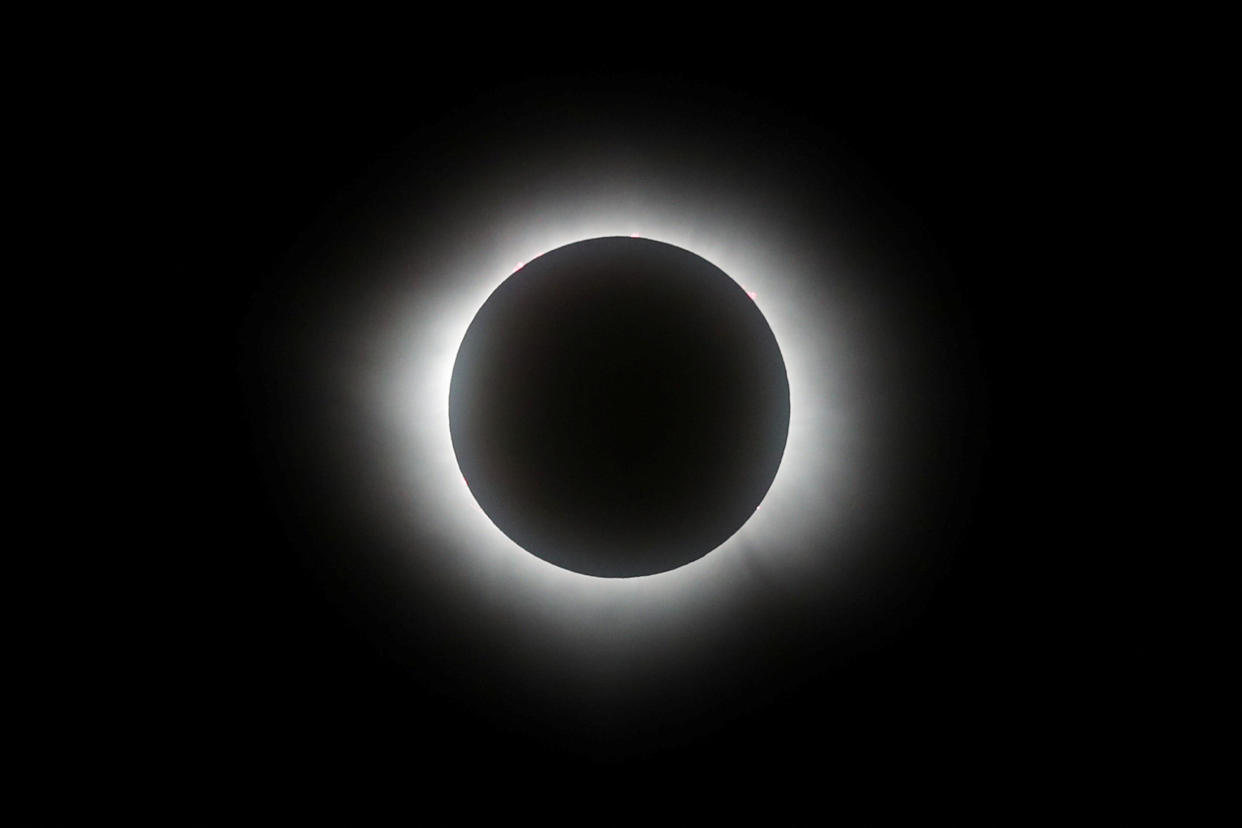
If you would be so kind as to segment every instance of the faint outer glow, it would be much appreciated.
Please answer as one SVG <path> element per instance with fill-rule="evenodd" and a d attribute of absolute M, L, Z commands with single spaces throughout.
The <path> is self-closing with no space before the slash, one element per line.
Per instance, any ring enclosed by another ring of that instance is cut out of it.
<path fill-rule="evenodd" d="M 544 145 L 468 152 L 433 176 L 439 184 L 427 193 L 398 178 L 356 217 L 345 218 L 323 253 L 299 264 L 286 304 L 264 321 L 271 376 L 303 389 L 314 404 L 290 439 L 309 456 L 315 484 L 336 485 L 329 527 L 343 542 L 324 546 L 324 579 L 398 652 L 407 638 L 416 657 L 425 642 L 484 699 L 479 710 L 510 709 L 536 699 L 549 712 L 577 711 L 589 719 L 631 698 L 644 717 L 654 706 L 637 700 L 682 698 L 687 712 L 730 681 L 722 670 L 744 660 L 744 643 L 762 651 L 775 634 L 861 621 L 902 601 L 904 584 L 889 576 L 913 558 L 955 485 L 953 465 L 911 451 L 919 440 L 953 439 L 953 348 L 944 348 L 936 310 L 924 301 L 935 274 L 888 216 L 873 219 L 848 185 L 838 192 L 833 161 L 814 149 L 812 177 L 795 155 L 776 154 L 762 164 L 720 142 L 645 142 L 626 135 L 567 141 L 559 132 Z M 629 579 L 598 578 L 558 568 L 516 546 L 483 513 L 457 463 L 449 433 L 448 392 L 457 352 L 470 322 L 494 289 L 536 257 L 575 241 L 617 235 L 661 241 L 683 248 L 716 265 L 756 300 L 781 349 L 790 385 L 791 420 L 781 466 L 766 496 L 738 532 L 708 555 L 673 571 Z M 290 494 L 297 495 L 306 477 L 291 474 Z"/>

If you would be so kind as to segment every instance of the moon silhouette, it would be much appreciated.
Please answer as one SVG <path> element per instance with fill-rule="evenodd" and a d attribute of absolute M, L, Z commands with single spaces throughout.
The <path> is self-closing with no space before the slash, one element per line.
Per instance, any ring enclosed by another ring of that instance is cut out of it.
<path fill-rule="evenodd" d="M 556 566 L 587 575 L 615 578 L 651 575 L 681 567 L 704 556 L 727 540 L 755 513 L 776 476 L 786 444 L 790 415 L 789 383 L 779 345 L 752 296 L 712 263 L 679 247 L 647 239 L 606 236 L 554 249 L 518 269 L 490 295 L 469 325 L 454 363 L 449 396 L 450 435 L 459 467 L 476 501 L 493 523 L 522 549 Z"/>

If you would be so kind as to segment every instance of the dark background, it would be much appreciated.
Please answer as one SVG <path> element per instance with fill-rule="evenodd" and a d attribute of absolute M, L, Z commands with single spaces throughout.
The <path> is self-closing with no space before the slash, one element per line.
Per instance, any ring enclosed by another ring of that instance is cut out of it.
<path fill-rule="evenodd" d="M 1154 579 L 1147 559 L 1104 529 L 1116 505 L 1105 482 L 1122 450 L 1112 408 L 1100 405 L 1121 380 L 1099 350 L 1101 302 L 1114 278 L 1105 253 L 1120 231 L 1126 146 L 1117 142 L 1117 98 L 1077 47 L 1058 57 L 1029 42 L 931 47 L 907 43 L 848 50 L 840 33 L 756 50 L 662 44 L 658 61 L 610 48 L 606 58 L 564 51 L 557 40 L 526 41 L 503 60 L 441 50 L 369 48 L 363 41 L 205 51 L 154 82 L 146 102 L 158 148 L 163 239 L 171 243 L 177 335 L 194 366 L 189 383 L 157 358 L 181 426 L 166 437 L 186 442 L 160 555 L 160 589 L 141 589 L 160 610 L 144 615 L 133 675 L 162 677 L 125 704 L 149 739 L 155 777 L 177 786 L 222 773 L 234 785 L 265 787 L 289 779 L 438 791 L 545 792 L 572 790 L 610 795 L 689 784 L 700 790 L 824 788 L 847 774 L 1009 790 L 1038 777 L 1058 786 L 1087 786 L 1143 766 L 1152 735 L 1160 629 L 1141 596 Z M 705 110 L 725 111 L 738 100 L 795 115 L 807 135 L 828 135 L 862 192 L 881 193 L 876 210 L 899 210 L 933 246 L 971 318 L 987 438 L 972 444 L 981 482 L 952 530 L 941 535 L 917 611 L 875 625 L 844 644 L 815 629 L 797 631 L 789 652 L 808 653 L 822 633 L 824 660 L 753 673 L 757 702 L 733 716 L 669 734 L 549 728 L 528 710 L 481 710 L 454 690 L 428 644 L 408 641 L 399 656 L 354 622 L 306 565 L 309 552 L 349 543 L 330 522 L 311 524 L 273 498 L 273 456 L 264 435 L 281 417 L 255 387 L 253 364 L 265 300 L 318 233 L 377 194 L 376 171 L 452 155 L 441 126 L 478 101 L 539 100 L 544 88 L 550 100 L 618 100 L 631 112 L 689 97 Z"/>

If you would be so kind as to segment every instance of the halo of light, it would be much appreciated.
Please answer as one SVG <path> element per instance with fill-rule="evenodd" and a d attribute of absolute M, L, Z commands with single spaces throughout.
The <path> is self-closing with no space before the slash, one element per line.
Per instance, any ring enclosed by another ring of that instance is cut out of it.
<path fill-rule="evenodd" d="M 895 600 L 858 587 L 906 541 L 904 521 L 916 501 L 932 502 L 950 489 L 904 453 L 914 419 L 933 431 L 956 416 L 926 394 L 935 367 L 953 360 L 937 348 L 940 320 L 927 321 L 909 289 L 920 277 L 887 251 L 859 250 L 849 218 L 825 224 L 826 211 L 800 215 L 792 173 L 751 177 L 711 159 L 687 173 L 669 175 L 658 151 L 611 153 L 592 147 L 589 178 L 553 148 L 455 177 L 444 201 L 429 209 L 424 197 L 408 212 L 389 204 L 355 225 L 336 249 L 356 251 L 318 262 L 301 275 L 304 283 L 324 286 L 315 322 L 288 332 L 340 413 L 331 423 L 335 473 L 348 482 L 337 505 L 368 540 L 350 548 L 347 568 L 389 596 L 374 613 L 384 630 L 440 628 L 470 670 L 503 676 L 506 686 L 540 700 L 615 694 L 622 679 L 629 694 L 708 674 L 702 665 L 801 615 L 820 624 L 827 613 Z M 750 293 L 770 325 L 787 365 L 791 413 L 784 460 L 759 510 L 734 536 L 703 558 L 665 573 L 626 579 L 597 578 L 561 569 L 525 552 L 496 528 L 478 506 L 461 476 L 449 437 L 448 393 L 454 359 L 469 323 L 492 291 L 524 262 L 574 241 L 613 235 L 636 235 L 675 245 L 714 263 Z M 490 654 L 486 669 L 469 660 L 475 650 Z"/>
<path fill-rule="evenodd" d="M 761 243 L 766 234 L 741 222 L 710 228 L 695 228 L 677 214 L 652 207 L 626 210 L 609 203 L 576 204 L 560 198 L 532 206 L 531 218 L 511 217 L 491 245 L 466 251 L 446 273 L 438 290 L 429 290 L 423 275 L 402 336 L 394 339 L 382 375 L 390 379 L 373 387 L 373 403 L 387 413 L 387 424 L 401 439 L 405 490 L 416 492 L 418 511 L 437 515 L 463 554 L 443 561 L 448 577 L 471 580 L 484 596 L 498 589 L 524 596 L 522 616 L 560 612 L 567 623 L 554 625 L 560 631 L 583 630 L 583 618 L 631 618 L 666 629 L 669 614 L 685 615 L 685 607 L 710 605 L 727 614 L 731 584 L 752 578 L 755 564 L 792 584 L 826 564 L 799 554 L 809 539 L 821 537 L 849 519 L 845 512 L 858 506 L 846 493 L 851 472 L 857 477 L 866 427 L 849 402 L 857 397 L 845 355 L 852 352 L 849 327 L 826 325 L 820 309 L 797 289 L 820 278 L 791 266 L 799 254 Z M 447 401 L 453 361 L 468 324 L 490 293 L 522 263 L 560 246 L 587 238 L 636 234 L 685 248 L 715 264 L 755 296 L 785 355 L 791 394 L 791 420 L 785 458 L 760 511 L 731 538 L 699 561 L 666 573 L 630 579 L 599 578 L 566 571 L 527 553 L 502 534 L 479 508 L 460 475 L 449 438 Z M 816 508 L 807 509 L 807 492 L 815 492 Z"/>

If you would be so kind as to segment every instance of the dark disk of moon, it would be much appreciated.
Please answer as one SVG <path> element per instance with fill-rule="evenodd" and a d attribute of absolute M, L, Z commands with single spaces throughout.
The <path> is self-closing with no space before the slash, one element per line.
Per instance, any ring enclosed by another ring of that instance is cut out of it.
<path fill-rule="evenodd" d="M 461 471 L 481 508 L 500 530 L 529 553 L 565 569 L 601 577 L 631 577 L 666 572 L 701 558 L 727 540 L 752 516 L 775 478 L 786 444 L 790 415 L 789 388 L 784 362 L 771 329 L 750 295 L 716 266 L 685 249 L 645 239 L 610 237 L 586 240 L 550 251 L 516 271 L 491 294 L 468 327 L 453 369 L 449 400 L 451 438 Z"/>

